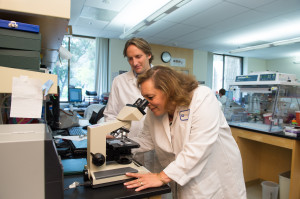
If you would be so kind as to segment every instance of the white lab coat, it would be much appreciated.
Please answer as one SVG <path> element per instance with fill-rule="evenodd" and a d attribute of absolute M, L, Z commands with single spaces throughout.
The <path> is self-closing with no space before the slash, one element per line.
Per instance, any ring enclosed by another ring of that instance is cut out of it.
<path fill-rule="evenodd" d="M 224 95 L 222 95 L 219 99 L 219 101 L 223 104 L 221 105 L 225 105 L 227 100 L 227 97 Z"/>
<path fill-rule="evenodd" d="M 141 147 L 135 151 L 145 151 L 155 149 L 159 160 L 167 176 L 168 176 L 177 183 L 177 191 L 172 195 L 177 195 L 177 198 L 187 199 L 191 198 L 200 199 L 246 199 L 246 192 L 243 174 L 242 161 L 240 152 L 218 103 L 217 99 L 212 91 L 208 88 L 204 86 L 199 86 L 195 91 L 189 108 L 177 107 L 173 119 L 173 123 L 170 127 L 167 114 L 157 117 L 149 110 L 145 120 L 144 131 L 134 140 L 140 143 Z"/>
<path fill-rule="evenodd" d="M 114 79 L 109 97 L 108 102 L 104 111 L 104 112 L 105 121 L 108 121 L 115 120 L 117 116 L 123 107 L 127 104 L 132 104 L 139 98 L 143 98 L 139 89 L 137 86 L 137 79 L 134 75 L 133 71 L 132 70 L 130 71 L 119 75 Z M 136 137 L 139 132 L 143 129 L 143 124 L 145 117 L 144 117 L 139 121 L 132 121 L 130 132 L 128 135 L 129 138 Z"/>
<path fill-rule="evenodd" d="M 224 112 L 226 104 L 227 98 L 224 94 L 223 96 L 219 97 L 219 102 L 221 103 L 222 107 L 222 111 Z"/>
<path fill-rule="evenodd" d="M 130 71 L 119 75 L 113 80 L 111 91 L 109 97 L 108 102 L 104 111 L 104 115 L 105 121 L 115 120 L 117 116 L 123 107 L 127 104 L 133 104 L 139 98 L 144 99 L 141 94 L 140 90 L 137 86 L 137 79 L 134 74 L 132 70 Z M 161 166 L 156 156 L 154 151 L 148 151 L 150 152 L 135 155 L 134 158 L 145 166 L 149 171 L 153 172 L 157 172 L 161 170 Z M 133 138 L 137 136 L 141 132 L 143 128 L 145 116 L 139 121 L 132 121 L 130 131 L 128 135 L 129 138 Z M 146 108 L 145 111 L 146 113 L 148 108 Z"/>

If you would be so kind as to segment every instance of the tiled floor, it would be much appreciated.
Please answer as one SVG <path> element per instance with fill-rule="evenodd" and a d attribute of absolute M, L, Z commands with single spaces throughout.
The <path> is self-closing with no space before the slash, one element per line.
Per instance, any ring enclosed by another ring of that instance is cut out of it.
<path fill-rule="evenodd" d="M 262 188 L 260 183 L 257 183 L 247 186 L 246 190 L 247 192 L 247 199 L 262 199 Z M 170 193 L 168 194 L 166 194 L 162 195 L 162 199 L 172 199 L 172 194 Z"/>
<path fill-rule="evenodd" d="M 249 185 L 246 187 L 247 195 L 247 199 L 262 199 L 262 187 L 260 183 L 254 183 L 256 184 Z"/>

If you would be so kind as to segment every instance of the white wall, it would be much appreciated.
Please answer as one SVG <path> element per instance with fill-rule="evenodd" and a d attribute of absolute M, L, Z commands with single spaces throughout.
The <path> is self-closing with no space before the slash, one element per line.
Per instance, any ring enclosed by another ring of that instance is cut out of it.
<path fill-rule="evenodd" d="M 278 59 L 268 60 L 266 62 L 268 71 L 277 71 L 282 73 L 295 74 L 296 74 L 298 80 L 299 78 L 300 80 L 300 64 L 296 64 L 292 62 L 294 62 L 294 58 L 286 58 L 282 59 Z"/>
<path fill-rule="evenodd" d="M 246 64 L 247 66 L 248 67 L 243 69 L 245 69 L 244 74 L 248 74 L 252 72 L 256 72 L 265 71 L 267 70 L 267 67 L 266 60 L 262 59 L 252 58 L 247 58 L 247 60 L 248 60 Z"/>
<path fill-rule="evenodd" d="M 208 52 L 204 51 L 194 50 L 193 53 L 193 74 L 199 82 L 200 81 L 205 81 L 205 85 L 207 82 L 207 60 Z"/>
<path fill-rule="evenodd" d="M 128 71 L 130 70 L 130 66 L 126 59 L 123 55 L 123 51 L 126 41 L 127 40 L 111 39 L 109 41 L 109 67 L 110 65 L 109 74 L 109 89 L 110 91 L 112 80 L 116 74 L 118 74 L 120 70 L 123 71 Z"/>
<path fill-rule="evenodd" d="M 246 63 L 248 66 L 248 70 L 244 72 L 244 74 L 248 74 L 251 72 L 270 71 L 292 74 L 296 74 L 298 80 L 299 79 L 300 81 L 300 64 L 295 64 L 294 62 L 294 58 L 285 58 L 268 60 L 253 58 L 246 58 L 244 59 L 248 61 Z"/>

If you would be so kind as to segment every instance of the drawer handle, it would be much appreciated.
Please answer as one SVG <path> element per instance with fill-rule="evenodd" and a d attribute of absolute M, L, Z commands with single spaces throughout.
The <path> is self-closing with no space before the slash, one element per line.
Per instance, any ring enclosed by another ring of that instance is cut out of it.
<path fill-rule="evenodd" d="M 11 21 L 8 25 L 9 27 L 14 28 L 18 28 L 18 24 L 14 21 Z"/>

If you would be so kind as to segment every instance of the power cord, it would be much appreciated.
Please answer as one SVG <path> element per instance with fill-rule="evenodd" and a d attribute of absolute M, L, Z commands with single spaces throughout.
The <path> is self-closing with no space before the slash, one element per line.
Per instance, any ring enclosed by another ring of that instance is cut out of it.
<path fill-rule="evenodd" d="M 80 184 L 78 181 L 76 181 L 71 184 L 66 188 L 64 188 L 64 191 L 71 189 L 76 188 L 80 186 L 90 187 L 89 186 L 91 185 L 89 181 L 87 181 L 83 183 Z"/>

